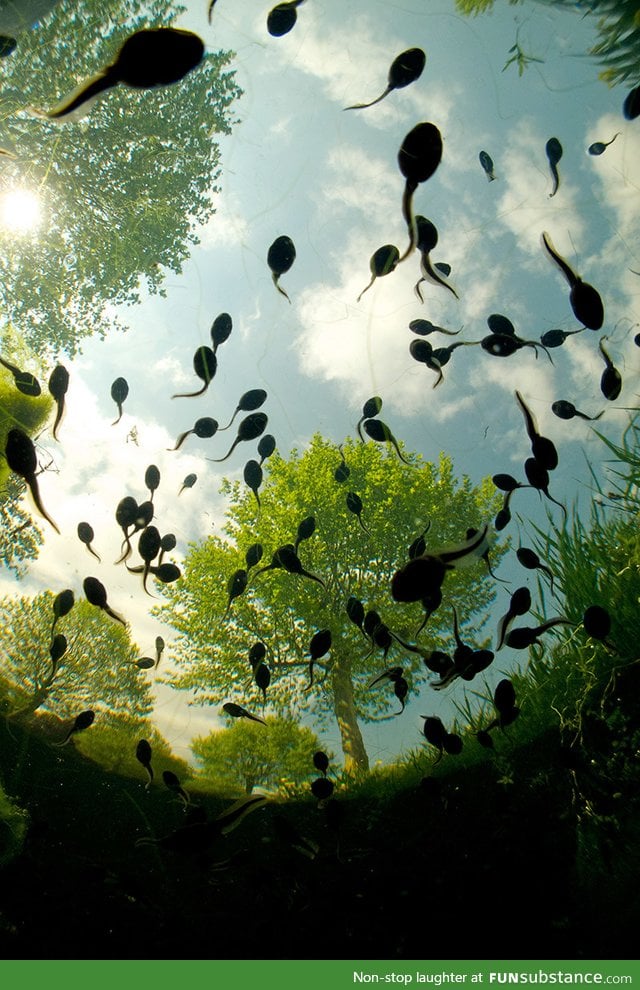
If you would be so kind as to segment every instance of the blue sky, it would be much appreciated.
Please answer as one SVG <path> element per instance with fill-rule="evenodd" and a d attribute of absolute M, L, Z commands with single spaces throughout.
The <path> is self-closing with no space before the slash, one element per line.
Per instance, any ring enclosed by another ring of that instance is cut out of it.
<path fill-rule="evenodd" d="M 635 405 L 640 353 L 633 343 L 640 281 L 628 268 L 640 269 L 640 130 L 621 116 L 624 92 L 597 81 L 597 66 L 583 55 L 594 39 L 594 24 L 578 12 L 533 2 L 514 7 L 497 0 L 494 12 L 472 19 L 457 16 L 452 1 L 309 0 L 298 8 L 298 24 L 288 36 L 275 40 L 266 33 L 266 7 L 257 0 L 218 0 L 209 26 L 204 2 L 190 3 L 181 24 L 199 33 L 209 48 L 233 49 L 238 84 L 244 89 L 232 135 L 221 140 L 222 172 L 215 216 L 199 232 L 201 241 L 181 276 L 167 274 L 167 299 L 151 298 L 121 314 L 131 329 L 101 342 L 90 341 L 73 364 L 58 475 L 42 476 L 43 498 L 64 535 L 49 532 L 40 557 L 20 586 L 3 575 L 0 588 L 17 594 L 76 585 L 90 572 L 104 580 L 111 604 L 128 618 L 142 654 L 150 654 L 156 633 L 171 637 L 148 613 L 149 600 L 120 568 L 111 567 L 119 542 L 112 519 L 115 505 L 125 492 L 144 496 L 143 471 L 152 462 L 161 468 L 160 527 L 177 533 L 179 557 L 189 543 L 221 528 L 223 507 L 217 493 L 222 476 L 241 477 L 246 448 L 219 467 L 203 460 L 226 452 L 229 435 L 204 442 L 191 437 L 179 454 L 165 451 L 201 415 L 227 420 L 242 391 L 265 387 L 270 428 L 281 452 L 303 447 L 316 430 L 338 441 L 352 431 L 363 401 L 374 393 L 384 398 L 384 419 L 407 446 L 435 459 L 441 449 L 452 455 L 456 470 L 476 480 L 501 470 L 519 475 L 530 448 L 513 393 L 517 387 L 560 452 L 560 469 L 552 476 L 552 494 L 568 504 L 578 496 L 588 505 L 588 465 L 601 462 L 604 450 L 586 422 L 557 420 L 550 403 L 562 397 L 593 414 L 608 407 L 599 427 L 615 439 L 627 420 L 613 405 Z M 602 292 L 606 321 L 601 333 L 586 330 L 553 352 L 554 365 L 528 347 L 509 360 L 493 359 L 477 347 L 456 350 L 436 391 L 434 374 L 411 359 L 409 322 L 420 317 L 461 332 L 460 340 L 479 340 L 488 333 L 486 318 L 492 311 L 508 315 L 524 339 L 538 339 L 548 328 L 578 329 L 568 302 L 568 287 L 539 244 L 543 229 L 578 272 Z M 413 294 L 420 269 L 416 253 L 356 301 L 369 279 L 369 258 L 380 245 L 393 242 L 403 251 L 408 238 L 401 214 L 402 180 L 396 158 L 402 139 L 420 120 L 436 123 L 444 138 L 441 167 L 415 194 L 415 210 L 432 219 L 440 234 L 433 260 L 449 262 L 460 301 L 441 288 L 424 283 L 424 305 Z M 366 730 L 372 756 L 389 760 L 398 749 L 418 744 L 424 704 L 437 715 L 451 700 L 426 688 L 400 721 Z M 172 401 L 170 395 L 195 384 L 190 362 L 197 346 L 209 343 L 210 322 L 223 310 L 234 317 L 233 336 L 219 349 L 219 371 L 206 396 Z M 156 717 L 175 749 L 183 753 L 189 737 L 219 723 L 214 710 L 185 709 L 181 698 L 161 687 Z M 420 80 L 370 109 L 344 112 L 342 107 L 380 95 L 394 56 L 417 45 L 428 55 Z M 267 247 L 283 233 L 296 244 L 297 260 L 282 280 L 292 305 L 274 290 L 266 263 Z M 598 390 L 603 365 L 596 346 L 602 335 L 625 383 L 619 402 L 607 403 Z M 563 143 L 560 189 L 553 199 L 544 144 L 553 135 Z M 79 519 L 91 520 L 104 564 L 94 567 L 74 533 Z M 122 420 L 115 428 L 109 384 L 123 374 L 132 388 Z M 547 526 L 546 509 L 533 492 L 525 492 L 516 507 L 539 525 Z M 524 52 L 541 59 L 519 76 L 515 65 L 501 71 L 517 36 Z M 493 158 L 497 180 L 489 184 L 477 159 L 482 148 Z M 586 154 L 592 140 L 608 141 L 617 130 L 621 134 L 599 159 Z M 197 487 L 174 499 L 185 474 L 198 473 Z M 87 447 L 84 424 L 90 416 L 94 441 Z M 125 440 L 135 425 L 140 446 Z M 339 751 L 337 736 L 326 743 Z"/>

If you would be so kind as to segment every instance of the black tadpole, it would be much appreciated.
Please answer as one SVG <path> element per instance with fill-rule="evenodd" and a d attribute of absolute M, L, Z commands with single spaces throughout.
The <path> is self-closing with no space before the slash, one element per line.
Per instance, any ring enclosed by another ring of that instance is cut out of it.
<path fill-rule="evenodd" d="M 429 122 L 421 122 L 406 135 L 398 153 L 398 166 L 406 181 L 402 204 L 402 213 L 409 231 L 409 245 L 399 261 L 403 261 L 413 251 L 417 242 L 417 226 L 412 207 L 413 195 L 419 184 L 429 179 L 439 166 L 443 150 L 441 134 L 437 126 Z"/>
<path fill-rule="evenodd" d="M 366 400 L 362 408 L 362 414 L 356 425 L 356 429 L 360 441 L 364 443 L 364 438 L 361 431 L 361 425 L 365 420 L 376 416 L 382 410 L 383 400 L 378 396 L 374 396 Z"/>
<path fill-rule="evenodd" d="M 313 684 L 313 677 L 314 673 L 313 668 L 315 662 L 327 654 L 331 648 L 332 642 L 332 637 L 330 629 L 322 629 L 315 633 L 309 642 L 308 652 L 310 656 L 309 669 L 310 681 L 307 690 L 311 688 Z"/>
<path fill-rule="evenodd" d="M 152 561 L 157 557 L 160 552 L 161 546 L 161 536 L 156 526 L 147 526 L 142 532 L 139 538 L 138 545 L 138 551 L 144 562 L 143 573 L 143 587 L 145 592 L 149 594 L 146 584 L 147 578 L 150 571 Z"/>
<path fill-rule="evenodd" d="M 253 413 L 246 417 L 240 422 L 236 438 L 227 454 L 223 457 L 218 459 L 208 458 L 206 459 L 216 463 L 224 461 L 231 455 L 238 443 L 256 439 L 263 433 L 268 421 L 267 415 L 261 412 Z"/>
<path fill-rule="evenodd" d="M 217 359 L 213 350 L 206 346 L 201 346 L 196 350 L 193 360 L 193 366 L 195 374 L 203 381 L 203 387 L 196 391 L 191 393 L 178 393 L 173 395 L 172 398 L 183 397 L 194 397 L 202 395 L 207 389 L 211 381 L 215 376 L 217 369 Z"/>
<path fill-rule="evenodd" d="M 299 575 L 307 578 L 321 585 L 326 591 L 326 586 L 322 579 L 304 569 L 300 560 L 294 548 L 290 545 L 285 545 L 278 550 L 278 554 L 279 566 L 289 573 Z"/>
<path fill-rule="evenodd" d="M 278 292 L 291 302 L 289 297 L 279 284 L 279 277 L 291 269 L 296 257 L 296 252 L 294 244 L 290 237 L 286 235 L 281 235 L 272 243 L 268 251 L 267 258 L 267 263 L 272 273 L 272 280 Z"/>
<path fill-rule="evenodd" d="M 147 740 L 143 739 L 138 742 L 136 749 L 136 758 L 146 770 L 148 775 L 148 779 L 144 789 L 148 789 L 153 779 L 153 770 L 151 765 L 152 753 L 151 746 Z"/>
<path fill-rule="evenodd" d="M 613 143 L 616 139 L 620 132 L 617 132 L 611 140 L 607 142 L 595 142 L 591 144 L 588 148 L 588 153 L 593 156 L 598 156 L 603 154 L 607 147 Z"/>
<path fill-rule="evenodd" d="M 184 479 L 181 487 L 178 493 L 179 496 L 183 490 L 192 488 L 197 481 L 197 475 L 194 473 L 189 473 Z"/>
<path fill-rule="evenodd" d="M 65 589 L 56 596 L 53 601 L 52 608 L 54 617 L 51 629 L 51 636 L 53 637 L 54 631 L 58 620 L 68 614 L 74 606 L 75 598 L 73 590 L 69 589 Z"/>
<path fill-rule="evenodd" d="M 420 289 L 420 283 L 427 280 L 448 289 L 458 299 L 457 294 L 455 290 L 440 273 L 438 269 L 431 262 L 430 253 L 436 246 L 438 242 L 438 233 L 434 224 L 424 216 L 418 215 L 415 218 L 417 229 L 417 238 L 416 245 L 421 255 L 420 267 L 421 271 L 421 277 L 414 287 L 420 302 L 424 302 Z"/>
<path fill-rule="evenodd" d="M 404 463 L 410 465 L 410 462 L 403 455 L 396 439 L 387 425 L 383 422 L 377 419 L 367 419 L 362 423 L 365 433 L 372 439 L 377 442 L 381 442 L 391 443 L 395 450 L 400 460 Z"/>
<path fill-rule="evenodd" d="M 358 296 L 356 301 L 359 302 L 362 297 L 374 283 L 377 278 L 382 277 L 394 271 L 397 266 L 399 259 L 399 249 L 394 245 L 386 244 L 376 250 L 370 259 L 370 269 L 372 277 L 369 283 Z"/>
<path fill-rule="evenodd" d="M 269 12 L 267 19 L 267 29 L 269 34 L 274 37 L 280 37 L 290 32 L 295 25 L 297 18 L 297 13 L 296 8 L 302 4 L 305 0 L 287 0 L 287 2 L 280 3 Z"/>
<path fill-rule="evenodd" d="M 552 403 L 551 410 L 559 418 L 565 420 L 569 420 L 575 417 L 578 417 L 588 421 L 596 421 L 603 415 L 604 409 L 595 416 L 589 416 L 581 412 L 568 400 L 557 400 Z"/>
<path fill-rule="evenodd" d="M 409 347 L 409 351 L 414 360 L 420 363 L 423 363 L 432 370 L 436 371 L 439 376 L 433 387 L 435 388 L 443 379 L 443 374 L 440 364 L 436 362 L 433 356 L 433 348 L 429 341 L 421 339 L 412 340 Z"/>
<path fill-rule="evenodd" d="M 0 365 L 4 366 L 12 374 L 16 388 L 23 394 L 32 397 L 38 397 L 41 393 L 41 388 L 37 379 L 30 373 L 21 370 L 0 357 Z"/>
<path fill-rule="evenodd" d="M 8 432 L 5 450 L 5 456 L 10 469 L 23 478 L 29 488 L 36 507 L 41 515 L 47 520 L 57 533 L 61 533 L 58 527 L 45 510 L 41 500 L 36 474 L 37 465 L 37 457 L 34 444 L 28 435 L 18 428 L 13 428 Z"/>
<path fill-rule="evenodd" d="M 584 326 L 577 330 L 571 331 L 563 331 L 562 329 L 556 328 L 547 331 L 541 335 L 540 341 L 543 346 L 547 348 L 555 348 L 561 346 L 568 337 L 583 332 L 585 328 Z"/>
<path fill-rule="evenodd" d="M 296 554 L 300 543 L 311 538 L 316 529 L 316 522 L 315 517 L 312 515 L 302 519 L 297 529 L 296 539 L 294 545 L 294 550 Z"/>
<path fill-rule="evenodd" d="M 261 437 L 257 446 L 257 451 L 260 457 L 260 465 L 274 453 L 276 446 L 276 438 L 269 434 L 266 434 Z"/>
<path fill-rule="evenodd" d="M 123 412 L 122 406 L 129 393 L 129 387 L 127 381 L 123 377 L 119 377 L 111 384 L 111 397 L 117 406 L 119 415 L 112 425 L 116 425 L 121 419 Z"/>
<path fill-rule="evenodd" d="M 262 483 L 263 477 L 263 472 L 259 463 L 255 460 L 251 459 L 245 465 L 243 473 L 243 477 L 246 484 L 252 491 L 257 503 L 259 511 L 261 506 L 258 491 Z"/>
<path fill-rule="evenodd" d="M 515 397 L 524 416 L 527 433 L 531 443 L 532 455 L 541 466 L 548 471 L 554 470 L 558 464 L 558 456 L 555 446 L 551 440 L 539 434 L 534 416 L 528 408 L 518 390 L 515 390 Z"/>
<path fill-rule="evenodd" d="M 225 312 L 218 315 L 213 322 L 211 328 L 210 333 L 212 341 L 214 354 L 218 347 L 228 339 L 232 331 L 233 324 L 231 316 Z"/>
<path fill-rule="evenodd" d="M 228 602 L 227 607 L 221 621 L 225 620 L 229 612 L 233 601 L 244 593 L 246 589 L 248 581 L 248 575 L 246 570 L 241 568 L 235 571 L 229 579 L 227 583 Z"/>
<path fill-rule="evenodd" d="M 581 279 L 555 249 L 547 233 L 543 231 L 542 238 L 543 246 L 565 277 L 570 287 L 570 304 L 576 319 L 586 327 L 593 330 L 598 330 L 602 327 L 604 320 L 604 307 L 600 296 L 595 288 Z"/>
<path fill-rule="evenodd" d="M 71 736 L 85 730 L 91 726 L 95 719 L 95 712 L 92 710 L 86 710 L 78 715 L 66 736 L 61 742 L 53 743 L 53 745 L 62 746 L 67 744 L 71 738 Z"/>
<path fill-rule="evenodd" d="M 607 366 L 602 374 L 600 384 L 601 391 L 606 400 L 613 401 L 619 397 L 622 387 L 622 377 L 605 350 L 603 344 L 603 338 L 599 342 L 599 349 Z"/>
<path fill-rule="evenodd" d="M 161 479 L 160 472 L 157 466 L 152 464 L 146 470 L 144 478 L 146 487 L 149 489 L 150 495 L 150 500 L 153 501 L 154 492 L 158 489 Z"/>
<path fill-rule="evenodd" d="M 333 475 L 334 479 L 337 483 L 344 483 L 349 477 L 351 472 L 346 462 L 341 445 L 337 446 L 341 456 L 341 462 L 335 470 Z"/>
<path fill-rule="evenodd" d="M 83 582 L 83 589 L 86 597 L 89 603 L 99 608 L 124 626 L 126 626 L 125 620 L 118 614 L 111 609 L 107 602 L 107 594 L 104 586 L 96 577 L 86 577 Z"/>
<path fill-rule="evenodd" d="M 44 115 L 50 119 L 65 119 L 89 100 L 121 83 L 136 89 L 146 89 L 173 84 L 181 79 L 199 64 L 204 54 L 204 44 L 198 36 L 189 31 L 167 27 L 138 30 L 124 42 L 114 62 L 103 69 L 65 99 L 53 110 Z"/>
<path fill-rule="evenodd" d="M 549 163 L 553 181 L 553 188 L 549 198 L 555 196 L 559 187 L 559 176 L 557 166 L 563 155 L 563 149 L 558 139 L 552 136 L 547 142 L 545 148 L 546 153 Z"/>
<path fill-rule="evenodd" d="M 173 451 L 180 449 L 183 443 L 188 436 L 193 433 L 198 437 L 202 439 L 207 439 L 213 437 L 218 430 L 218 425 L 217 421 L 210 417 L 202 417 L 196 421 L 192 429 L 186 431 L 180 435 L 177 439 L 175 447 L 170 449 Z"/>
<path fill-rule="evenodd" d="M 481 150 L 478 157 L 481 165 L 486 175 L 489 182 L 493 181 L 497 178 L 494 173 L 494 165 L 493 161 L 487 152 L 483 150 Z"/>
<path fill-rule="evenodd" d="M 426 62 L 426 54 L 421 48 L 412 48 L 403 52 L 394 59 L 388 71 L 388 83 L 386 88 L 379 97 L 368 103 L 362 103 L 343 108 L 347 110 L 368 108 L 380 102 L 393 90 L 406 87 L 418 79 L 422 73 Z"/>
<path fill-rule="evenodd" d="M 554 577 L 553 573 L 549 567 L 541 562 L 540 558 L 532 549 L 525 547 L 520 547 L 516 552 L 517 559 L 521 565 L 527 569 L 539 569 L 549 577 L 551 592 L 554 593 L 553 582 L 554 584 Z"/>
<path fill-rule="evenodd" d="M 69 374 L 66 368 L 62 365 L 58 364 L 53 370 L 49 379 L 48 385 L 49 391 L 55 401 L 57 409 L 54 423 L 52 428 L 52 432 L 54 439 L 58 440 L 57 431 L 62 419 L 65 408 L 65 396 L 68 389 L 69 379 Z"/>
<path fill-rule="evenodd" d="M 432 322 L 424 319 L 414 319 L 409 324 L 409 329 L 418 336 L 427 336 L 435 332 L 453 336 L 459 334 L 462 330 L 452 331 L 438 325 L 433 324 Z"/>
<path fill-rule="evenodd" d="M 85 544 L 89 552 L 100 562 L 102 560 L 92 547 L 91 544 L 94 538 L 94 531 L 90 524 L 86 522 L 80 522 L 77 527 L 77 534 L 80 541 Z"/>
<path fill-rule="evenodd" d="M 544 494 L 547 499 L 560 507 L 566 519 L 567 511 L 564 505 L 553 498 L 549 492 L 549 474 L 547 469 L 534 456 L 526 460 L 524 464 L 524 470 L 528 481 L 531 486 Z"/>
<path fill-rule="evenodd" d="M 364 523 L 362 519 L 363 504 L 361 499 L 357 493 L 349 492 L 346 497 L 346 505 L 348 510 L 357 516 L 360 525 L 364 532 L 371 536 L 370 531 Z"/>
<path fill-rule="evenodd" d="M 244 393 L 240 398 L 232 416 L 229 422 L 225 427 L 219 428 L 219 432 L 227 430 L 233 423 L 238 412 L 251 412 L 256 410 L 263 405 L 267 397 L 267 392 L 262 389 L 253 389 Z"/>

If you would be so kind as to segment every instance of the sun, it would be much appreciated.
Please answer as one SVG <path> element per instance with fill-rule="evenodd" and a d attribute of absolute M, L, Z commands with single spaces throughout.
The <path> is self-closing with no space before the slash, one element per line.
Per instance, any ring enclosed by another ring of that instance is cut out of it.
<path fill-rule="evenodd" d="M 15 188 L 0 195 L 0 225 L 7 230 L 19 234 L 26 234 L 35 230 L 39 225 L 41 218 L 41 206 L 39 196 L 34 192 L 27 189 Z"/>

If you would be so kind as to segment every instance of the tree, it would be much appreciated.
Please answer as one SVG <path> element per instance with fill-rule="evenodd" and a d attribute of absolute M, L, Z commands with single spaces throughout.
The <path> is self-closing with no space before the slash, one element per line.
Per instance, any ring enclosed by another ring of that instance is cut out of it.
<path fill-rule="evenodd" d="M 310 728 L 299 726 L 294 719 L 267 716 L 265 725 L 242 719 L 227 730 L 214 731 L 205 737 L 198 737 L 192 741 L 192 750 L 204 774 L 220 786 L 235 788 L 241 787 L 248 795 L 257 786 L 285 789 L 288 783 L 299 784 L 313 773 L 313 754 L 320 749 L 319 740 Z"/>
<path fill-rule="evenodd" d="M 76 352 L 84 337 L 119 326 L 111 306 L 138 302 L 143 283 L 149 293 L 161 293 L 165 270 L 180 272 L 192 245 L 198 243 L 196 228 L 213 214 L 220 152 L 211 134 L 231 132 L 229 108 L 241 92 L 228 70 L 231 52 L 208 52 L 199 66 L 176 85 L 144 91 L 117 86 L 100 99 L 81 122 L 58 123 L 34 116 L 28 108 L 50 109 L 85 78 L 112 62 L 127 36 L 143 27 L 169 25 L 183 9 L 170 0 L 104 0 L 79 7 L 75 0 L 61 0 L 48 18 L 22 37 L 14 54 L 3 60 L 0 107 L 3 123 L 2 146 L 16 157 L 4 156 L 0 187 L 5 195 L 22 188 L 37 192 L 45 215 L 35 237 L 17 236 L 14 230 L 0 229 L 0 312 L 39 353 Z"/>
<path fill-rule="evenodd" d="M 69 644 L 54 673 L 50 652 L 54 594 L 48 591 L 33 598 L 3 597 L 0 601 L 0 656 L 2 675 L 2 706 L 8 716 L 27 718 L 43 706 L 62 718 L 75 718 L 82 710 L 93 709 L 102 721 L 117 721 L 118 717 L 125 714 L 141 719 L 150 714 L 152 707 L 150 687 L 145 674 L 132 663 L 139 655 L 126 630 L 86 601 L 77 601 L 70 612 L 56 623 L 55 635 L 63 634 Z"/>
<path fill-rule="evenodd" d="M 168 679 L 176 689 L 194 689 L 206 704 L 219 704 L 235 696 L 241 704 L 258 704 L 262 695 L 252 682 L 248 652 L 254 641 L 264 641 L 273 681 L 266 694 L 274 709 L 295 715 L 309 709 L 321 726 L 334 717 L 338 722 L 347 770 L 367 770 L 368 760 L 358 722 L 393 716 L 391 689 L 366 687 L 372 675 L 400 661 L 395 648 L 387 659 L 348 618 L 345 607 L 350 595 L 362 601 L 366 609 L 378 610 L 383 621 L 404 640 L 411 639 L 424 614 L 419 604 L 395 604 L 390 593 L 391 576 L 408 560 L 408 546 L 430 523 L 429 544 L 433 548 L 465 539 L 467 527 L 480 527 L 496 510 L 495 490 L 488 480 L 475 489 L 468 478 L 455 481 L 451 461 L 442 454 L 438 467 L 413 454 L 407 466 L 393 452 L 372 443 L 362 444 L 346 440 L 342 447 L 351 475 L 343 485 L 333 479 L 342 458 L 336 447 L 317 433 L 302 456 L 294 450 L 288 461 L 276 454 L 267 461 L 266 481 L 260 491 L 261 511 L 257 514 L 255 497 L 238 483 L 222 485 L 229 498 L 225 541 L 214 535 L 189 550 L 182 581 L 162 589 L 169 602 L 157 612 L 178 631 L 177 673 Z M 456 570 L 446 577 L 443 603 L 427 625 L 430 649 L 436 634 L 450 636 L 452 620 L 451 603 L 455 603 L 461 625 L 477 615 L 481 626 L 493 594 L 481 561 L 471 570 Z M 316 533 L 298 549 L 305 569 L 320 577 L 324 584 L 277 569 L 250 573 L 246 592 L 233 601 L 226 619 L 228 580 L 244 566 L 247 547 L 259 541 L 264 549 L 263 566 L 280 546 L 294 541 L 299 521 L 313 514 L 317 525 Z M 323 628 L 332 633 L 331 655 L 316 665 L 314 684 L 310 686 L 308 647 L 312 636 Z M 401 662 L 415 693 L 428 674 L 419 655 L 403 653 Z M 348 490 L 360 494 L 364 529 L 345 503 Z M 478 623 L 463 631 L 468 640 L 477 632 Z"/>

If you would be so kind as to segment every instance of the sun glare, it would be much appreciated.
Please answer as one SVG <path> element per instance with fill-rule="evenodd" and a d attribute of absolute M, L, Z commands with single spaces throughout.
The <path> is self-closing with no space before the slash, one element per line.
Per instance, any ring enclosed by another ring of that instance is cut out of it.
<path fill-rule="evenodd" d="M 15 189 L 0 195 L 0 223 L 3 228 L 19 234 L 25 234 L 31 232 L 37 228 L 41 218 L 40 200 L 36 193 L 25 189 Z"/>

